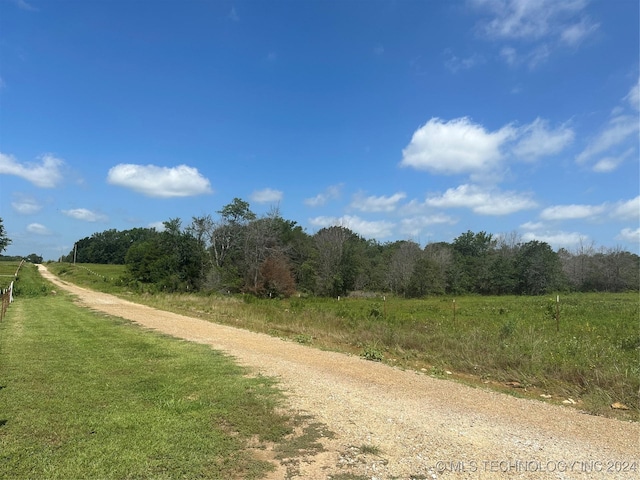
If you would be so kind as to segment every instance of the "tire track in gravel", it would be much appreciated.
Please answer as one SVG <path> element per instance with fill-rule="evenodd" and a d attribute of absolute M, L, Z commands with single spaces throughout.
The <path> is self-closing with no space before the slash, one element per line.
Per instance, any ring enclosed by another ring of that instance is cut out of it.
<path fill-rule="evenodd" d="M 41 274 L 55 285 L 76 295 L 80 304 L 95 310 L 133 321 L 144 327 L 187 340 L 209 345 L 236 358 L 238 362 L 268 376 L 276 377 L 287 394 L 287 402 L 292 411 L 307 413 L 334 433 L 335 437 L 321 439 L 326 451 L 302 459 L 294 473 L 281 465 L 272 478 L 328 479 L 333 477 L 382 479 L 441 478 L 466 479 L 518 478 L 553 479 L 591 478 L 624 479 L 640 477 L 640 424 L 587 415 L 573 409 L 471 387 L 343 354 L 319 350 L 265 335 L 155 309 L 63 282 L 39 265 Z"/>

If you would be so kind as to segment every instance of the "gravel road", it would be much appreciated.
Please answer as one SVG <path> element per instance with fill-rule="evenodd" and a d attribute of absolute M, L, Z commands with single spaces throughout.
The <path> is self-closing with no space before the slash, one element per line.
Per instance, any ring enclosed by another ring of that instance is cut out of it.
<path fill-rule="evenodd" d="M 142 326 L 184 339 L 205 344 L 227 353 L 260 374 L 276 377 L 287 394 L 287 403 L 291 411 L 309 414 L 335 435 L 322 439 L 324 451 L 297 460 L 295 466 L 279 463 L 273 479 L 297 478 L 314 479 L 451 479 L 504 478 L 566 479 L 587 478 L 624 479 L 640 478 L 640 424 L 587 415 L 574 409 L 483 390 L 343 354 L 323 351 L 264 335 L 154 309 L 63 282 L 39 265 L 41 274 L 60 288 L 77 295 L 79 303 L 95 310 L 134 321 Z M 268 457 L 270 452 L 262 450 L 260 454 Z"/>

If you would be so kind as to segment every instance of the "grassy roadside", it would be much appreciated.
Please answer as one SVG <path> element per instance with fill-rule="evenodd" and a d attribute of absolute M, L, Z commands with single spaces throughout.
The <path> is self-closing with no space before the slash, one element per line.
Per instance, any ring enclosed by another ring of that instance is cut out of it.
<path fill-rule="evenodd" d="M 257 442 L 282 442 L 291 430 L 291 418 L 280 412 L 281 394 L 270 378 L 247 377 L 247 370 L 236 365 L 231 359 L 204 346 L 181 341 L 145 331 L 120 319 L 98 315 L 74 305 L 70 297 L 59 293 L 54 295 L 30 264 L 21 274 L 18 282 L 23 293 L 11 307 L 0 327 L 0 478 L 220 478 L 259 478 L 274 467 L 271 463 L 254 458 L 247 447 Z"/>

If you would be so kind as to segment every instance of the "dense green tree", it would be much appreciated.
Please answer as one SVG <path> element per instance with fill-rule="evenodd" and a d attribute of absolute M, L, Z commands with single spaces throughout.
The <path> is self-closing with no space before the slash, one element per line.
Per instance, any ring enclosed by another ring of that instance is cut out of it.
<path fill-rule="evenodd" d="M 467 231 L 455 239 L 452 245 L 454 256 L 449 272 L 450 278 L 450 288 L 456 293 L 487 293 L 490 289 L 490 278 L 491 252 L 495 245 L 495 241 L 492 235 L 483 231 L 476 233 Z"/>
<path fill-rule="evenodd" d="M 182 231 L 180 219 L 175 218 L 163 223 L 165 228 L 162 232 L 157 232 L 146 240 L 134 243 L 129 249 L 125 259 L 130 278 L 137 282 L 154 284 L 156 288 L 166 291 L 192 291 L 200 289 L 204 277 L 203 266 L 203 257 L 205 253 L 197 239 L 187 231 Z"/>
<path fill-rule="evenodd" d="M 62 260 L 70 262 L 75 260 L 79 263 L 120 264 L 124 264 L 126 255 L 129 248 L 136 242 L 143 241 L 147 239 L 155 233 L 153 229 L 149 228 L 135 228 L 130 230 L 120 231 L 113 229 L 93 234 L 91 237 L 86 237 L 77 241 L 73 249 Z"/>
<path fill-rule="evenodd" d="M 433 260 L 423 254 L 417 261 L 412 272 L 407 289 L 407 297 L 418 298 L 431 294 L 443 294 L 445 291 L 442 279 L 443 278 L 440 266 Z"/>
<path fill-rule="evenodd" d="M 516 268 L 518 280 L 518 292 L 522 294 L 533 295 L 539 295 L 551 292 L 560 288 L 563 283 L 563 277 L 560 259 L 557 253 L 553 251 L 547 243 L 534 240 L 526 243 L 520 247 L 516 260 Z"/>
<path fill-rule="evenodd" d="M 43 262 L 43 257 L 34 253 L 32 253 L 25 257 L 25 260 L 30 263 L 39 264 Z"/>

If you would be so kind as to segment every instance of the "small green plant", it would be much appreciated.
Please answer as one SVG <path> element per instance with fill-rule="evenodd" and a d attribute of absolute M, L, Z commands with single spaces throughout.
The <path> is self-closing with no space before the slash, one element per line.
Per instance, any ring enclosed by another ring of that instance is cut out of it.
<path fill-rule="evenodd" d="M 372 361 L 380 362 L 384 359 L 384 355 L 380 347 L 376 344 L 370 344 L 365 346 L 361 354 L 364 359 Z"/>
<path fill-rule="evenodd" d="M 382 317 L 383 316 L 383 312 L 380 304 L 378 303 L 374 303 L 371 307 L 369 311 L 369 317 L 376 318 Z"/>
<path fill-rule="evenodd" d="M 381 453 L 381 449 L 378 447 L 374 445 L 366 444 L 362 444 L 359 448 L 360 453 L 365 454 L 374 455 L 378 455 Z"/>
<path fill-rule="evenodd" d="M 313 342 L 313 338 L 311 335 L 302 333 L 295 336 L 294 339 L 296 342 L 304 345 L 308 345 L 312 343 Z"/>

